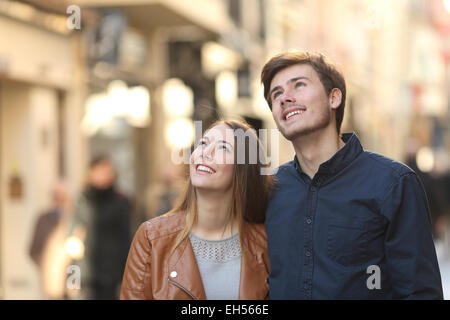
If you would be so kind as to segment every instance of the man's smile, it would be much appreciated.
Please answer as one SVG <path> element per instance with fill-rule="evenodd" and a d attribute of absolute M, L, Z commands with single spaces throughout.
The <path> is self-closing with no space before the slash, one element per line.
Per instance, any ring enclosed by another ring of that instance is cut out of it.
<path fill-rule="evenodd" d="M 292 107 L 285 110 L 282 115 L 283 120 L 288 121 L 293 118 L 296 117 L 301 116 L 306 110 L 306 108 L 302 107 Z"/>

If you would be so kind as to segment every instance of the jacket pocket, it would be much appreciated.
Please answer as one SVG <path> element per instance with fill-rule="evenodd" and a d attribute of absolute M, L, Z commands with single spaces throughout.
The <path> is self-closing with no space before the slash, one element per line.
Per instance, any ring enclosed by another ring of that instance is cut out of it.
<path fill-rule="evenodd" d="M 363 264 L 367 259 L 368 238 L 367 235 L 367 222 L 361 220 L 353 217 L 330 218 L 327 233 L 327 253 L 329 258 L 338 263 L 344 266 L 354 266 Z"/>

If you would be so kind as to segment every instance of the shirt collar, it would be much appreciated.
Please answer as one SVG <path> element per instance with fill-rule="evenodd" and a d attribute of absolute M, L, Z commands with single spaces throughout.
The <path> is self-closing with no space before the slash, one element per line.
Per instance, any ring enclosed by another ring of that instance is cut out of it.
<path fill-rule="evenodd" d="M 345 145 L 328 160 L 323 163 L 319 166 L 318 174 L 323 175 L 333 175 L 339 172 L 354 160 L 363 150 L 362 146 L 359 139 L 355 133 L 342 133 L 342 140 L 344 141 Z M 296 156 L 294 158 L 294 167 L 299 173 L 303 172 Z"/>

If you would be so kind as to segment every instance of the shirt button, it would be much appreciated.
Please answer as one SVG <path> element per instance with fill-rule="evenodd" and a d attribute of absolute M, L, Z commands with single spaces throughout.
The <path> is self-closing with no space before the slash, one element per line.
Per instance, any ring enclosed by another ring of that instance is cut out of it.
<path fill-rule="evenodd" d="M 306 251 L 306 256 L 308 257 L 312 256 L 311 255 L 310 251 Z"/>
<path fill-rule="evenodd" d="M 310 189 L 313 193 L 314 192 L 316 191 L 316 187 L 315 186 L 311 186 Z"/>
<path fill-rule="evenodd" d="M 177 272 L 176 271 L 172 271 L 170 274 L 170 275 L 172 278 L 176 278 L 177 276 Z"/>
<path fill-rule="evenodd" d="M 313 221 L 309 218 L 306 219 L 307 224 L 311 224 L 312 222 Z"/>

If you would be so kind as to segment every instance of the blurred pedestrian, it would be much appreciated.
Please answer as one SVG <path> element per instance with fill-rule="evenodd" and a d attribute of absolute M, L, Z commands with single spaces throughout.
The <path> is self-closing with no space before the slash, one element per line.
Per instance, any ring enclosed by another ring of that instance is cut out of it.
<path fill-rule="evenodd" d="M 143 223 L 136 233 L 129 253 L 121 290 L 121 299 L 225 299 L 230 300 L 245 299 L 266 299 L 268 294 L 267 279 L 269 268 L 266 238 L 263 222 L 272 177 L 260 174 L 263 161 L 253 164 L 247 159 L 246 163 L 237 162 L 238 150 L 246 150 L 245 155 L 249 154 L 249 145 L 260 146 L 258 138 L 247 123 L 233 121 L 222 121 L 210 126 L 190 157 L 190 174 L 187 184 L 187 188 L 180 204 L 168 213 Z M 245 148 L 238 148 L 235 132 L 246 132 Z"/>
<path fill-rule="evenodd" d="M 447 216 L 446 211 L 448 210 L 447 205 L 448 194 L 446 194 L 444 177 L 431 173 L 421 171 L 417 165 L 416 160 L 416 154 L 410 154 L 406 159 L 406 165 L 407 165 L 416 172 L 422 183 L 428 199 L 432 229 L 433 238 L 436 241 L 442 238 L 447 224 Z"/>
<path fill-rule="evenodd" d="M 131 205 L 129 199 L 118 192 L 115 186 L 116 173 L 109 158 L 105 156 L 98 156 L 91 161 L 88 174 L 88 184 L 77 200 L 75 206 L 74 215 L 69 234 L 77 236 L 84 246 L 84 253 L 82 259 L 73 263 L 80 266 L 82 298 L 89 299 L 117 299 L 120 288 L 120 284 L 131 238 L 130 231 Z"/>
<path fill-rule="evenodd" d="M 70 213 L 70 197 L 64 183 L 60 181 L 55 186 L 52 192 L 52 207 L 39 216 L 35 225 L 29 252 L 31 258 L 39 269 L 40 273 L 40 282 L 42 291 L 45 299 L 63 299 L 65 290 L 66 268 L 69 262 L 69 258 L 64 249 L 64 245 L 67 223 Z"/>
<path fill-rule="evenodd" d="M 356 134 L 352 133 L 339 133 L 344 114 L 346 91 L 345 79 L 333 64 L 321 54 L 312 54 L 305 52 L 290 52 L 280 54 L 270 59 L 263 68 L 261 78 L 264 88 L 264 95 L 279 130 L 292 144 L 295 151 L 294 160 L 279 167 L 277 175 L 278 184 L 268 206 L 266 221 L 271 268 L 270 281 L 270 297 L 276 299 L 442 299 L 443 295 L 440 272 L 432 236 L 430 216 L 425 192 L 417 174 L 405 165 L 383 156 L 364 150 Z"/>

